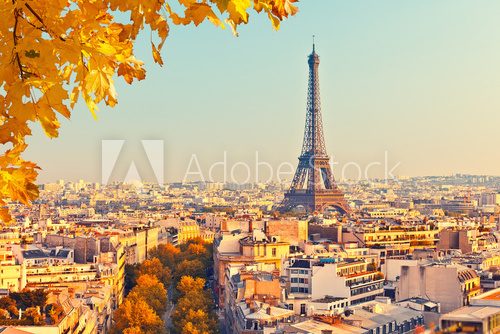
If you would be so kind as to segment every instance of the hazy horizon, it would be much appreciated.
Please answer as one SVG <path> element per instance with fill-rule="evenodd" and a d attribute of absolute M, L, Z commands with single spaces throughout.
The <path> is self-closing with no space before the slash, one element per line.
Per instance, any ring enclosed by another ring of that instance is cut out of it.
<path fill-rule="evenodd" d="M 453 175 L 434 175 L 400 176 L 405 178 L 407 177 L 411 179 L 417 178 L 434 177 L 452 177 L 458 175 L 470 176 L 477 177 L 485 177 L 500 178 L 500 175 L 484 175 L 464 174 L 458 173 Z M 73 180 L 69 180 L 60 179 L 58 180 L 54 180 L 47 182 L 42 183 L 38 182 L 37 184 L 40 185 L 56 183 L 61 180 L 62 180 L 66 183 L 70 182 L 73 183 L 77 183 L 81 181 L 92 184 L 96 183 L 100 185 L 100 181 L 90 181 L 83 179 Z M 336 182 L 340 185 L 351 184 L 357 182 L 365 182 L 384 181 L 384 178 L 369 178 L 371 179 L 351 180 L 347 180 Z M 129 184 L 137 182 L 135 181 L 141 182 L 141 180 L 129 180 L 127 181 L 117 181 L 117 183 L 122 183 Z M 276 180 L 273 180 L 269 182 L 257 182 L 251 181 L 247 183 L 243 183 L 242 185 L 246 184 L 269 183 L 276 183 Z M 182 183 L 182 179 L 177 181 L 171 181 L 165 182 L 162 184 L 177 184 Z M 219 184 L 224 182 L 216 181 L 212 181 L 206 180 L 205 183 L 215 183 Z M 202 181 L 190 181 L 185 184 L 199 183 Z M 145 184 L 155 184 L 155 182 L 144 181 Z M 114 184 L 113 181 L 108 184 Z M 227 182 L 227 184 L 232 184 L 231 182 Z M 288 182 L 289 180 L 283 180 Z M 391 180 L 394 181 L 399 181 L 397 180 Z"/>

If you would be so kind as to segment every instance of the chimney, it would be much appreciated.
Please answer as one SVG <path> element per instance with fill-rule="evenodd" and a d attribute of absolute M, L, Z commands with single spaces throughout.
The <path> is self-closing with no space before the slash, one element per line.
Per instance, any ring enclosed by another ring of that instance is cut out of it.
<path fill-rule="evenodd" d="M 266 310 L 266 314 L 269 315 L 271 315 L 271 307 L 268 307 Z"/>
<path fill-rule="evenodd" d="M 254 228 L 253 227 L 253 221 L 251 220 L 249 220 L 248 227 L 249 225 L 248 229 L 248 232 L 251 233 L 252 233 Z"/>

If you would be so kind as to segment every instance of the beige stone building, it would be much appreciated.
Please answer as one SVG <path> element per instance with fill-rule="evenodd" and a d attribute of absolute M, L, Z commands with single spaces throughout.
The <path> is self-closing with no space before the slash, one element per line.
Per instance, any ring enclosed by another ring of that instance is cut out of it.
<path fill-rule="evenodd" d="M 217 283 L 216 290 L 219 296 L 219 301 L 221 308 L 224 304 L 225 276 L 225 270 L 230 265 L 234 266 L 250 264 L 266 264 L 274 266 L 275 269 L 281 270 L 283 260 L 288 256 L 290 248 L 290 243 L 281 241 L 279 237 L 267 237 L 261 230 L 254 230 L 252 234 L 225 234 L 215 241 L 214 246 L 214 264 L 215 278 Z"/>
<path fill-rule="evenodd" d="M 282 219 L 280 220 L 269 220 L 264 223 L 266 235 L 279 235 L 282 241 L 290 243 L 290 245 L 298 245 L 308 240 L 308 223 L 306 220 L 286 219 Z"/>
<path fill-rule="evenodd" d="M 226 271 L 225 307 L 226 325 L 231 333 L 256 333 L 268 326 L 273 327 L 279 322 L 290 321 L 293 316 L 293 311 L 288 310 L 278 306 L 281 300 L 280 272 L 277 269 L 270 272 L 257 270 L 257 265 L 240 267 L 236 274 L 229 267 Z"/>
<path fill-rule="evenodd" d="M 212 243 L 216 234 L 210 230 L 206 230 L 200 227 L 196 221 L 192 220 L 185 220 L 187 221 L 182 221 L 178 223 L 177 230 L 178 230 L 177 239 L 178 244 L 182 244 L 188 241 L 193 239 L 200 238 L 208 243 Z"/>
<path fill-rule="evenodd" d="M 460 250 L 464 254 L 474 252 L 478 250 L 478 246 L 477 239 L 478 231 L 473 229 L 465 230 L 455 230 L 448 229 L 442 230 L 439 234 L 439 241 L 437 245 L 437 250 L 449 250 L 453 249 Z"/>
<path fill-rule="evenodd" d="M 12 251 L 12 246 L 7 244 L 0 244 L 0 289 L 6 289 L 13 292 L 17 292 L 22 290 L 26 286 L 25 274 L 23 274 L 24 266 L 17 263 L 14 255 Z"/>
<path fill-rule="evenodd" d="M 425 248 L 435 248 L 439 239 L 439 229 L 433 227 L 429 225 L 420 225 L 416 226 L 407 227 L 395 226 L 390 226 L 386 228 L 364 228 L 360 230 L 343 231 L 342 236 L 342 242 L 359 242 L 366 247 L 382 247 L 388 245 L 409 244 L 411 250 Z"/>
<path fill-rule="evenodd" d="M 441 307 L 441 312 L 449 312 L 465 305 L 469 304 L 471 298 L 481 293 L 480 283 L 480 279 L 475 271 L 466 267 L 455 264 L 447 264 L 433 262 L 429 263 L 420 263 L 416 265 L 402 265 L 398 284 L 396 296 L 397 301 L 417 297 L 422 297 L 440 303 Z"/>
<path fill-rule="evenodd" d="M 500 288 L 499 288 L 477 296 L 471 299 L 470 305 L 459 308 L 443 315 L 440 319 L 440 328 L 443 333 L 500 333 Z"/>

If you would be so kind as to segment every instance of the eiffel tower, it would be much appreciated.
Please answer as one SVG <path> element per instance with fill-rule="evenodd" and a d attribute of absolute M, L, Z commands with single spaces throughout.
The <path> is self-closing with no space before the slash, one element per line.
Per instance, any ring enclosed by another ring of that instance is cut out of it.
<path fill-rule="evenodd" d="M 309 75 L 307 105 L 307 109 L 303 144 L 298 166 L 289 190 L 285 193 L 285 197 L 281 205 L 281 210 L 286 211 L 291 210 L 302 205 L 306 211 L 322 211 L 328 207 L 332 207 L 345 214 L 350 211 L 342 191 L 336 186 L 330 163 L 330 159 L 327 153 L 324 140 L 320 101 L 319 80 L 318 70 L 320 61 L 318 55 L 315 51 L 315 45 L 313 40 L 313 49 L 308 58 Z"/>

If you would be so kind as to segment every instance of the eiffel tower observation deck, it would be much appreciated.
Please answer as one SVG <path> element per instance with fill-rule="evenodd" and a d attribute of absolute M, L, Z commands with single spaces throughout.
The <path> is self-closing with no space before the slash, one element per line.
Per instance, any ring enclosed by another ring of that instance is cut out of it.
<path fill-rule="evenodd" d="M 313 49 L 308 58 L 309 71 L 309 75 L 306 118 L 303 143 L 298 166 L 289 190 L 285 193 L 285 197 L 281 207 L 281 211 L 288 211 L 298 207 L 302 207 L 308 212 L 316 211 L 320 212 L 329 207 L 333 208 L 345 215 L 350 210 L 342 192 L 336 185 L 330 163 L 330 159 L 327 153 L 324 138 L 320 98 L 319 75 L 318 70 L 320 62 L 319 56 L 315 50 L 315 45 L 313 41 Z"/>

